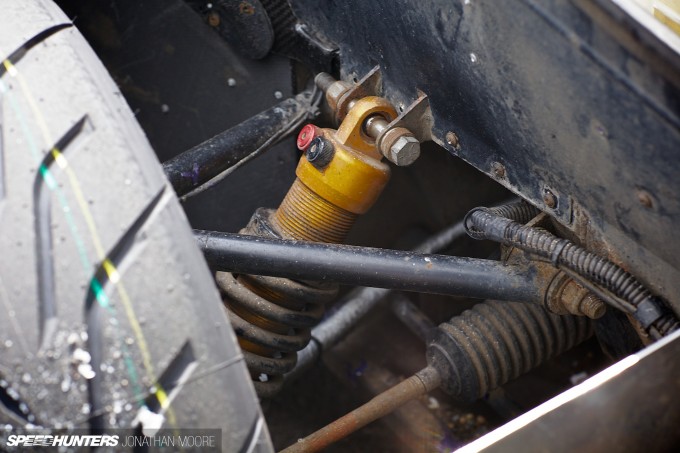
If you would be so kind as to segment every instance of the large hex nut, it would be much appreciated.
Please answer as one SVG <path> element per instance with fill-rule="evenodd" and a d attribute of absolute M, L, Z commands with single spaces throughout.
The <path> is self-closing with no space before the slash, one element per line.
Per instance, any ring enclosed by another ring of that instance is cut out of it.
<path fill-rule="evenodd" d="M 403 135 L 397 139 L 390 149 L 389 155 L 387 157 L 389 160 L 399 166 L 408 166 L 417 160 L 420 154 L 420 142 L 415 137 L 408 135 Z"/>
<path fill-rule="evenodd" d="M 394 127 L 382 133 L 376 140 L 381 153 L 390 161 L 400 166 L 404 166 L 412 164 L 419 156 L 420 152 L 420 145 L 418 141 L 408 129 L 401 127 Z M 405 140 L 400 139 L 405 138 Z"/>

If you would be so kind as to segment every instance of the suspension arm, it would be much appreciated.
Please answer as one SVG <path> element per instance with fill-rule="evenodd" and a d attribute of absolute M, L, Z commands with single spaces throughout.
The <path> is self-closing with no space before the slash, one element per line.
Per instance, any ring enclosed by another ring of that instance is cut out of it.
<path fill-rule="evenodd" d="M 531 302 L 542 304 L 549 279 L 532 264 L 522 265 L 506 265 L 498 261 L 418 253 L 406 251 L 268 238 L 236 234 L 195 230 L 195 237 L 209 264 L 217 270 L 311 281 L 328 281 L 347 285 L 385 288 L 417 292 L 461 296 L 482 299 Z"/>
<path fill-rule="evenodd" d="M 295 131 L 290 127 L 292 123 L 299 123 L 311 117 L 310 107 L 312 91 L 306 91 L 294 97 L 287 99 L 260 113 L 207 140 L 163 163 L 163 170 L 178 196 L 183 196 L 214 178 L 224 171 L 230 168 L 262 146 L 272 146 Z"/>

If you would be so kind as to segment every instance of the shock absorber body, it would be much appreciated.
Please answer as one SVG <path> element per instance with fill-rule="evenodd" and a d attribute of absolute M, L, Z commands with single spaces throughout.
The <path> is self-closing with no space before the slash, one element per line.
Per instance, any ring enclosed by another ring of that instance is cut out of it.
<path fill-rule="evenodd" d="M 310 125 L 305 127 L 298 138 L 298 146 L 305 151 L 296 170 L 297 177 L 278 209 L 258 209 L 241 233 L 259 236 L 333 243 L 341 243 L 357 217 L 367 211 L 377 199 L 388 181 L 390 172 L 372 138 L 367 135 L 363 126 L 367 118 L 379 115 L 390 121 L 397 117 L 394 108 L 382 98 L 370 96 L 356 101 L 338 129 L 320 129 Z M 304 348 L 310 340 L 310 329 L 317 324 L 323 314 L 324 304 L 334 298 L 337 292 L 337 285 L 320 282 L 305 282 L 279 278 L 245 275 L 217 272 L 216 280 L 224 296 L 224 302 L 244 355 L 258 394 L 262 397 L 272 396 L 280 389 L 283 374 L 294 368 L 297 358 L 296 352 Z"/>

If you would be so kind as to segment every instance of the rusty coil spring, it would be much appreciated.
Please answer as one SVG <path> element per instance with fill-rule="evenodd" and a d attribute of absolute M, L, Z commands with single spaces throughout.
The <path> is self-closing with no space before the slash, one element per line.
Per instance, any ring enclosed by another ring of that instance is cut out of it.
<path fill-rule="evenodd" d="M 297 360 L 297 351 L 302 350 L 311 340 L 311 328 L 317 324 L 323 315 L 323 305 L 334 298 L 337 293 L 337 285 L 314 285 L 282 278 L 246 275 L 235 276 L 226 272 L 218 272 L 216 278 L 217 284 L 224 294 L 228 316 L 241 345 L 248 368 L 253 378 L 257 393 L 261 397 L 270 397 L 279 391 L 282 384 L 282 376 L 293 369 Z"/>
<path fill-rule="evenodd" d="M 293 369 L 297 361 L 297 352 L 305 348 L 311 339 L 311 328 L 318 324 L 324 312 L 324 305 L 334 299 L 338 291 L 336 284 L 297 281 L 281 278 L 247 275 L 235 275 L 225 272 L 216 272 L 216 282 L 223 293 L 228 315 L 237 336 L 258 395 L 263 398 L 274 396 L 280 389 L 283 383 L 283 375 Z M 336 206 L 317 195 L 297 179 L 278 209 L 274 211 L 263 209 L 257 211 L 242 233 L 266 237 L 294 239 L 321 242 L 342 242 L 357 216 Z"/>

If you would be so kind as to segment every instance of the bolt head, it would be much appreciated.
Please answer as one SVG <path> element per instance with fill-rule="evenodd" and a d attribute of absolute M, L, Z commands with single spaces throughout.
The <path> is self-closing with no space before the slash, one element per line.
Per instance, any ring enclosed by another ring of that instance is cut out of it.
<path fill-rule="evenodd" d="M 220 18 L 219 14 L 215 12 L 212 12 L 208 14 L 207 18 L 208 24 L 212 27 L 218 27 L 220 23 Z"/>
<path fill-rule="evenodd" d="M 452 131 L 449 131 L 446 135 L 446 139 L 447 143 L 457 149 L 460 147 L 459 139 L 457 135 L 457 134 Z"/>
<path fill-rule="evenodd" d="M 492 166 L 492 170 L 494 174 L 496 177 L 501 179 L 505 178 L 506 174 L 506 170 L 504 165 L 499 162 L 493 162 Z"/>
<path fill-rule="evenodd" d="M 648 209 L 653 207 L 653 199 L 649 192 L 642 190 L 638 190 L 637 194 L 637 198 L 639 202 L 643 207 L 648 208 Z"/>
<path fill-rule="evenodd" d="M 402 136 L 397 139 L 390 149 L 389 155 L 387 156 L 389 160 L 399 166 L 407 166 L 413 163 L 420 155 L 420 143 L 414 136 Z"/>
<path fill-rule="evenodd" d="M 326 94 L 326 99 L 332 111 L 336 111 L 338 107 L 338 103 L 343 96 L 345 94 L 350 90 L 352 86 L 348 83 L 343 81 L 336 81 L 327 87 Z"/>
<path fill-rule="evenodd" d="M 545 189 L 543 195 L 543 200 L 544 202 L 547 207 L 552 209 L 556 208 L 557 204 L 557 199 L 553 192 L 547 189 Z"/>

